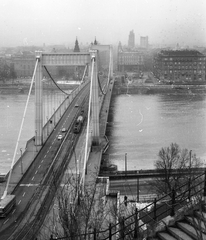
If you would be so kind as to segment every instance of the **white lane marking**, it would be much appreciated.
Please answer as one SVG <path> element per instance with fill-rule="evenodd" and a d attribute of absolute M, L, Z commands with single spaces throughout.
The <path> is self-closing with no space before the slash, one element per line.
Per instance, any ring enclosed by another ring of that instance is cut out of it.
<path fill-rule="evenodd" d="M 22 196 L 24 197 L 25 195 L 25 191 Z"/>
<path fill-rule="evenodd" d="M 12 212 L 13 215 L 16 210 L 15 208 Z"/>
<path fill-rule="evenodd" d="M 30 187 L 31 185 L 31 187 L 35 186 L 35 187 L 40 185 L 38 184 L 34 184 L 28 183 L 30 184 L 20 184 L 20 186 L 25 186 Z"/>
<path fill-rule="evenodd" d="M 49 153 L 49 150 L 46 152 Z"/>
<path fill-rule="evenodd" d="M 40 168 L 42 166 L 40 165 L 37 167 Z"/>
<path fill-rule="evenodd" d="M 20 199 L 17 205 L 18 205 L 22 202 L 21 201 Z"/>
<path fill-rule="evenodd" d="M 33 175 L 32 182 L 34 180 L 34 176 Z"/>
<path fill-rule="evenodd" d="M 8 219 L 2 224 L 6 224 L 9 220 L 9 217 Z"/>
<path fill-rule="evenodd" d="M 44 160 L 42 160 L 41 162 L 42 164 Z"/>
<path fill-rule="evenodd" d="M 45 159 L 47 155 L 45 155 L 44 157 Z"/>
<path fill-rule="evenodd" d="M 51 145 L 49 149 L 53 148 L 52 147 Z"/>
<path fill-rule="evenodd" d="M 35 174 L 37 174 L 38 170 L 36 170 Z"/>

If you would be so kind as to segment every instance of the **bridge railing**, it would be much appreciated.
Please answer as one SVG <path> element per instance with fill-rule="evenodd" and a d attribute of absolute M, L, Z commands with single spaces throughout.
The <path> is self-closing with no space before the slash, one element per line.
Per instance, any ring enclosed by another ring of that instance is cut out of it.
<path fill-rule="evenodd" d="M 93 239 L 110 240 L 139 238 L 140 239 L 150 235 L 154 230 L 160 226 L 163 219 L 169 216 L 174 216 L 176 212 L 181 213 L 181 211 L 189 210 L 202 200 L 202 197 L 206 198 L 206 170 L 205 172 L 197 176 L 188 177 L 188 180 L 184 184 L 179 187 L 174 189 L 170 192 L 162 197 L 153 201 L 142 209 L 138 209 L 138 204 L 136 204 L 135 211 L 130 215 L 126 217 L 120 216 L 118 218 L 118 222 L 113 225 L 110 223 L 107 229 L 101 230 L 94 229 L 86 234 L 79 235 L 74 238 L 77 239 Z M 60 238 L 54 238 L 57 239 L 68 239 L 68 237 L 62 237 Z M 54 239 L 52 235 L 50 239 Z M 128 202 L 124 204 L 126 205 L 129 204 Z"/>

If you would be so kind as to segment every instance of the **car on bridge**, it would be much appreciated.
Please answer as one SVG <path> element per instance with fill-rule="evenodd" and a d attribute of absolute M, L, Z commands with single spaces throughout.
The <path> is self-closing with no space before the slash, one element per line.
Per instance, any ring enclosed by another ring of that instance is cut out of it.
<path fill-rule="evenodd" d="M 56 139 L 61 140 L 63 139 L 63 136 L 62 135 L 58 135 L 58 138 Z"/>
<path fill-rule="evenodd" d="M 60 131 L 65 132 L 68 130 L 66 128 L 61 128 L 63 129 Z"/>

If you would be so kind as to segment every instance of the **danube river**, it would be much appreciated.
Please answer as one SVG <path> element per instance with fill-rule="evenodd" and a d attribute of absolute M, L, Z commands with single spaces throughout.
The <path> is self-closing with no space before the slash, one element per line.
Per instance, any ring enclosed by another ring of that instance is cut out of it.
<path fill-rule="evenodd" d="M 158 151 L 163 147 L 169 146 L 171 142 L 176 142 L 182 148 L 187 148 L 204 160 L 206 157 L 206 94 L 168 94 L 139 95 L 117 95 L 112 103 L 111 112 L 113 115 L 113 120 L 108 123 L 108 129 L 107 134 L 110 141 L 110 145 L 107 152 L 109 155 L 111 162 L 117 165 L 119 170 L 124 170 L 125 164 L 125 153 L 127 153 L 127 169 L 147 169 L 154 168 L 154 162 L 157 158 Z M 26 101 L 28 95 L 19 93 L 7 94 L 0 94 L 0 110 L 1 114 L 0 125 L 0 173 L 5 173 L 9 170 L 13 156 Z M 17 153 L 17 159 L 21 153 L 20 149 L 24 150 L 27 140 L 34 136 L 34 95 L 32 95 L 29 103 L 22 134 Z"/>
<path fill-rule="evenodd" d="M 182 148 L 186 148 L 194 153 L 203 160 L 206 159 L 206 94 L 204 93 L 198 94 L 178 93 L 171 93 L 144 95 L 130 95 L 126 94 L 118 95 L 114 98 L 110 112 L 113 117 L 112 121 L 109 119 L 107 133 L 110 143 L 109 147 L 106 153 L 109 154 L 110 161 L 118 166 L 118 170 L 125 170 L 125 161 L 128 170 L 149 169 L 154 168 L 154 162 L 157 158 L 158 153 L 161 148 L 169 146 L 172 142 L 177 144 Z M 127 157 L 125 157 L 125 153 L 127 153 Z"/>
<path fill-rule="evenodd" d="M 25 94 L 15 91 L 8 93 L 7 94 L 5 89 L 0 95 L 0 139 L 0 174 L 8 172 L 11 166 L 11 163 L 13 158 L 16 145 L 25 107 L 26 104 L 28 91 L 27 90 Z M 34 101 L 35 97 L 33 92 L 30 97 L 26 114 L 24 119 L 24 123 L 16 155 L 15 160 L 17 160 L 24 151 L 26 146 L 26 142 L 35 135 L 35 119 L 34 121 L 35 107 Z M 44 112 L 44 123 L 50 117 L 60 104 L 63 100 L 62 95 L 59 95 L 59 91 L 55 91 L 51 89 L 44 92 L 44 109 L 46 109 Z M 68 92 L 71 90 L 67 90 Z"/>

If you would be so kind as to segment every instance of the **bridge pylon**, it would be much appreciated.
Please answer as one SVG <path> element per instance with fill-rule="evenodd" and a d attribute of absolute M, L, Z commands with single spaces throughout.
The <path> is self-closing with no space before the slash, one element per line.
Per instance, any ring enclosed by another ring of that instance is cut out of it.
<path fill-rule="evenodd" d="M 36 51 L 36 58 L 38 59 L 38 63 L 35 76 L 35 146 L 37 147 L 41 147 L 43 143 L 43 132 L 42 134 L 43 126 L 43 108 L 42 83 L 42 67 L 43 69 L 42 61 L 42 52 L 40 51 Z"/>
<path fill-rule="evenodd" d="M 99 146 L 100 142 L 100 138 L 99 121 L 99 94 L 98 87 L 99 89 L 98 82 L 98 63 L 97 59 L 98 55 L 98 50 L 90 50 L 91 61 L 90 65 L 90 69 L 92 72 L 92 63 L 93 65 L 93 73 L 91 73 L 92 95 L 92 146 Z"/>

